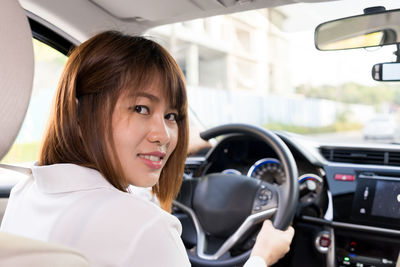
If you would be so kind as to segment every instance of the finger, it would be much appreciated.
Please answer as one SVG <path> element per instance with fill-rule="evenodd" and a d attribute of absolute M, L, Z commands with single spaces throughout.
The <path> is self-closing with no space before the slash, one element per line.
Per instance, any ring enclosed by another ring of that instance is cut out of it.
<path fill-rule="evenodd" d="M 272 224 L 271 220 L 268 219 L 264 221 L 263 224 L 264 225 L 272 225 Z"/>
<path fill-rule="evenodd" d="M 293 227 L 292 226 L 288 226 L 290 227 L 285 231 L 292 236 L 294 235 L 295 231 Z"/>
<path fill-rule="evenodd" d="M 291 243 L 292 239 L 293 239 L 294 235 L 295 232 L 293 228 L 289 228 L 291 229 L 286 230 L 284 234 L 285 234 L 285 236 L 289 243 Z"/>

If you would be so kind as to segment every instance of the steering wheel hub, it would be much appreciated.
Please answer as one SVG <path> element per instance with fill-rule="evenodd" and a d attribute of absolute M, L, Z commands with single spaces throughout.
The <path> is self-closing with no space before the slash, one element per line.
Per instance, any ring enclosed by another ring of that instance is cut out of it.
<path fill-rule="evenodd" d="M 205 232 L 217 237 L 227 238 L 233 234 L 253 210 L 254 202 L 254 198 L 261 182 L 255 179 L 250 179 L 246 176 L 231 174 L 223 174 L 217 173 L 202 177 L 194 192 L 193 203 L 193 208 L 198 217 L 199 221 Z"/>

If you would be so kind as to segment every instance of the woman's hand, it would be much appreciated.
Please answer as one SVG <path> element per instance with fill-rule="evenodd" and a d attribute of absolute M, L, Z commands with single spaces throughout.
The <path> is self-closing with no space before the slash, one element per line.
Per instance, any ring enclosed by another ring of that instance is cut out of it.
<path fill-rule="evenodd" d="M 289 251 L 291 242 L 294 235 L 294 229 L 290 226 L 287 230 L 283 231 L 274 228 L 270 220 L 265 220 L 263 225 L 258 235 L 254 246 L 252 251 L 251 256 L 258 256 L 264 259 L 267 265 L 270 266 L 275 263 L 281 258 Z"/>

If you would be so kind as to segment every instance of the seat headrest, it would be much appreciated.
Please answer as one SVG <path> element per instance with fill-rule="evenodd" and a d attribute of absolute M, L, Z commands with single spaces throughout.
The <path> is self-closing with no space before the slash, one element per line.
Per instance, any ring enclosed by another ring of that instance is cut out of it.
<path fill-rule="evenodd" d="M 28 21 L 24 11 L 19 4 L 17 0 L 2 0 L 0 11 L 0 34 L 1 38 L 0 47 L 0 161 L 8 151 L 13 143 L 19 131 L 26 113 L 31 95 L 33 81 L 34 63 L 32 36 Z"/>

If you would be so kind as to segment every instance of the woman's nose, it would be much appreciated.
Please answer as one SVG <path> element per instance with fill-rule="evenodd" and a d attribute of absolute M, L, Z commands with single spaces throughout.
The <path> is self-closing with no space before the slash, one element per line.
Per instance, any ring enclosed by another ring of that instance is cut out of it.
<path fill-rule="evenodd" d="M 163 145 L 167 144 L 170 140 L 170 130 L 166 124 L 163 116 L 160 118 L 156 118 L 151 122 L 152 124 L 150 128 L 150 131 L 148 135 L 148 138 L 150 142 L 157 142 Z"/>

